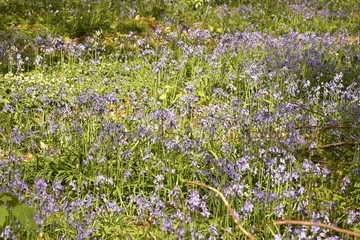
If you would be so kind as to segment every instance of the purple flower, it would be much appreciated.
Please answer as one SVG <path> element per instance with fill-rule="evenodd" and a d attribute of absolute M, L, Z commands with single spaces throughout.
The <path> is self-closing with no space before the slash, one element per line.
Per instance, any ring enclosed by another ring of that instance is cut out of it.
<path fill-rule="evenodd" d="M 112 213 L 120 214 L 121 210 L 121 209 L 117 204 L 115 201 L 107 201 L 107 209 Z"/>
<path fill-rule="evenodd" d="M 163 218 L 162 221 L 162 230 L 163 232 L 172 231 L 174 230 L 173 222 L 172 220 L 167 218 Z"/>
<path fill-rule="evenodd" d="M 357 212 L 353 210 L 349 210 L 348 215 L 349 213 L 349 217 L 348 217 L 346 222 L 348 223 L 346 224 L 351 224 L 351 225 L 357 222 L 360 222 L 360 212 Z"/>
<path fill-rule="evenodd" d="M 206 218 L 208 218 L 210 215 L 210 213 L 207 207 L 206 206 L 206 202 L 202 201 L 200 205 L 201 210 L 200 215 L 201 215 Z"/>
<path fill-rule="evenodd" d="M 344 192 L 346 188 L 346 187 L 350 182 L 350 180 L 344 177 L 342 180 L 341 187 L 341 192 Z"/>
<path fill-rule="evenodd" d="M 168 196 L 171 197 L 175 197 L 173 198 L 178 199 L 180 196 L 181 188 L 177 185 L 169 192 Z"/>
<path fill-rule="evenodd" d="M 313 226 L 311 227 L 311 231 L 313 234 L 317 234 L 321 228 L 318 226 Z"/>
<path fill-rule="evenodd" d="M 217 235 L 215 236 L 219 235 L 217 230 L 215 226 L 211 225 L 208 229 L 208 231 L 209 231 L 211 235 Z"/>
<path fill-rule="evenodd" d="M 156 176 L 156 180 L 153 182 L 156 184 L 163 181 L 164 179 L 163 175 L 159 174 Z"/>
<path fill-rule="evenodd" d="M 276 216 L 280 218 L 283 218 L 284 217 L 283 213 L 284 215 L 284 206 L 281 202 L 277 207 L 274 213 L 275 213 Z"/>
<path fill-rule="evenodd" d="M 117 93 L 111 92 L 113 93 L 109 93 L 103 96 L 102 101 L 105 104 L 111 104 L 119 102 L 119 100 L 116 94 Z"/>
<path fill-rule="evenodd" d="M 323 240 L 341 240 L 341 238 L 337 236 L 330 236 L 332 237 L 328 237 Z"/>
<path fill-rule="evenodd" d="M 130 178 L 132 174 L 131 171 L 127 170 L 124 170 L 125 180 L 123 181 L 127 182 L 129 178 Z"/>
<path fill-rule="evenodd" d="M 250 169 L 250 166 L 248 162 L 250 157 L 247 156 L 239 158 L 236 162 L 237 167 L 240 172 L 243 172 Z"/>
<path fill-rule="evenodd" d="M 5 103 L 3 110 L 5 112 L 7 112 L 14 113 L 14 109 L 13 108 L 9 103 Z"/>
<path fill-rule="evenodd" d="M 190 189 L 189 191 L 189 195 L 187 200 L 184 201 L 189 205 L 189 209 L 192 211 L 195 211 L 200 205 L 201 201 L 199 193 L 195 190 Z"/>
<path fill-rule="evenodd" d="M 282 234 L 277 234 L 274 236 L 274 240 L 283 240 L 282 236 L 280 235 Z"/>
<path fill-rule="evenodd" d="M 89 239 L 89 236 L 87 232 L 84 228 L 84 223 L 76 222 L 75 223 L 76 228 L 78 232 L 78 233 L 76 237 L 76 240 Z"/>
<path fill-rule="evenodd" d="M 22 134 L 21 133 L 19 129 L 15 127 L 10 134 L 11 138 L 9 139 L 9 143 L 15 143 L 19 145 L 21 145 L 21 143 L 25 140 L 26 136 Z"/>
<path fill-rule="evenodd" d="M 89 193 L 88 194 L 87 193 L 83 202 L 84 207 L 87 209 L 89 209 L 92 205 L 93 200 L 94 200 L 92 195 L 93 194 Z"/>
<path fill-rule="evenodd" d="M 21 180 L 21 176 L 17 169 L 16 171 L 15 169 L 15 173 L 13 173 L 13 180 L 11 184 L 10 182 L 11 187 L 15 190 L 16 188 L 18 191 L 24 192 L 28 190 L 29 189 L 27 184 L 23 181 Z M 19 192 L 19 198 L 22 198 L 21 193 Z"/>
<path fill-rule="evenodd" d="M 49 124 L 49 131 L 50 133 L 54 133 L 59 127 L 59 125 L 54 122 L 50 116 L 49 116 L 48 120 Z"/>
<path fill-rule="evenodd" d="M 40 193 L 41 194 L 42 194 L 46 192 L 47 184 L 43 179 L 39 178 L 36 182 L 35 180 L 35 186 L 36 192 Z"/>
<path fill-rule="evenodd" d="M 198 232 L 196 232 L 194 228 L 190 228 L 189 230 L 191 233 L 192 239 L 198 239 L 200 240 L 205 239 L 203 234 L 202 234 Z"/>
<path fill-rule="evenodd" d="M 252 203 L 248 200 L 247 199 L 243 207 L 240 208 L 242 209 L 240 209 L 244 216 L 249 216 L 252 212 L 254 207 Z"/>
<path fill-rule="evenodd" d="M 112 179 L 113 178 L 106 178 L 102 175 L 98 175 L 96 179 L 96 185 L 99 186 L 104 184 L 108 184 L 112 185 L 114 183 Z"/>
<path fill-rule="evenodd" d="M 308 239 L 306 235 L 307 231 L 308 230 L 304 227 L 298 227 L 300 228 L 295 228 L 293 231 L 294 235 L 297 236 L 298 239 L 300 240 L 304 240 Z"/>
<path fill-rule="evenodd" d="M 13 234 L 11 229 L 10 226 L 5 226 L 4 230 L 3 231 L 0 235 L 0 237 L 4 239 L 5 240 L 13 240 L 17 239 L 15 235 Z"/>
<path fill-rule="evenodd" d="M 141 159 L 145 162 L 147 162 L 152 156 L 152 154 L 149 149 L 145 149 L 144 152 L 145 153 L 143 159 Z"/>
<path fill-rule="evenodd" d="M 69 186 L 71 186 L 73 191 L 75 191 L 77 188 L 76 182 L 77 181 L 73 180 L 69 183 Z"/>

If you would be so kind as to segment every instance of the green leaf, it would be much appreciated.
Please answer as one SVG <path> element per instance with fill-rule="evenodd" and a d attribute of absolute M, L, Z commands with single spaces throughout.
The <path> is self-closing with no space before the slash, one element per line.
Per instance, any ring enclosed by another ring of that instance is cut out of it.
<path fill-rule="evenodd" d="M 206 95 L 204 91 L 199 90 L 198 92 L 197 90 L 197 95 L 201 97 L 206 97 Z"/>
<path fill-rule="evenodd" d="M 8 205 L 12 207 L 18 205 L 18 199 L 11 194 L 10 193 L 6 193 L 2 192 L 1 194 L 0 192 L 0 204 L 4 205 Z"/>
<path fill-rule="evenodd" d="M 12 213 L 20 222 L 21 226 L 25 229 L 26 229 L 29 227 L 32 229 L 36 228 L 37 226 L 36 222 L 32 219 L 32 217 L 36 212 L 34 209 L 24 204 L 21 204 L 16 206 L 12 209 Z"/>
<path fill-rule="evenodd" d="M 2 226 L 3 228 L 6 220 L 6 217 L 9 216 L 9 212 L 8 211 L 5 207 L 1 206 L 0 207 L 0 229 Z"/>
<path fill-rule="evenodd" d="M 209 149 L 210 152 L 215 158 L 217 161 L 219 159 L 217 155 L 214 151 L 210 150 Z"/>
<path fill-rule="evenodd" d="M 166 85 L 164 88 L 167 90 L 165 91 L 170 91 L 170 89 L 175 89 L 175 87 L 170 85 Z"/>
<path fill-rule="evenodd" d="M 180 94 L 179 92 L 176 96 L 176 99 L 180 99 L 178 98 L 188 95 L 182 92 Z"/>
<path fill-rule="evenodd" d="M 41 17 L 37 17 L 37 21 L 40 22 L 45 22 L 45 20 Z"/>
<path fill-rule="evenodd" d="M 111 29 L 116 29 L 118 27 L 118 23 L 119 22 L 115 21 L 111 23 L 110 26 Z"/>
<path fill-rule="evenodd" d="M 63 39 L 65 42 L 71 42 L 71 38 L 70 38 L 66 36 L 64 36 Z"/>
<path fill-rule="evenodd" d="M 220 27 L 216 29 L 216 32 L 221 33 L 224 31 L 223 28 Z"/>
<path fill-rule="evenodd" d="M 10 103 L 10 101 L 8 99 L 4 98 L 2 99 L 1 99 L 0 103 Z"/>
<path fill-rule="evenodd" d="M 162 93 L 159 98 L 161 100 L 165 100 L 167 96 L 167 95 L 166 91 L 165 93 Z"/>

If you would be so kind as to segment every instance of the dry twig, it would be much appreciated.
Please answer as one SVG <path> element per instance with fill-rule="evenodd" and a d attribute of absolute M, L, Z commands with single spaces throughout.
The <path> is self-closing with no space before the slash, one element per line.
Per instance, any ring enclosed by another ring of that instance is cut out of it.
<path fill-rule="evenodd" d="M 358 233 L 343 229 L 329 225 L 320 223 L 312 222 L 298 221 L 294 221 L 291 220 L 287 221 L 275 221 L 274 224 L 277 225 L 286 225 L 290 224 L 297 225 L 318 226 L 318 227 L 327 228 L 337 232 L 344 233 L 348 235 L 351 235 L 356 237 L 360 237 L 360 233 Z"/>
<path fill-rule="evenodd" d="M 318 148 L 323 149 L 333 147 L 345 145 L 355 145 L 360 144 L 360 142 L 358 141 L 356 142 L 341 142 L 330 144 L 323 145 Z"/>
<path fill-rule="evenodd" d="M 350 128 L 355 129 L 360 128 L 359 126 L 344 126 L 340 125 L 328 126 L 312 125 L 304 125 L 306 126 L 301 126 L 294 129 L 310 128 L 314 128 L 329 129 L 345 128 Z"/>
<path fill-rule="evenodd" d="M 239 229 L 240 229 L 249 239 L 254 240 L 256 239 L 248 232 L 243 228 L 237 219 L 235 215 L 233 210 L 227 201 L 222 193 L 216 189 L 210 186 L 197 182 L 185 180 L 183 180 L 183 182 L 196 185 L 207 188 L 212 191 L 218 194 L 224 203 L 231 215 L 231 216 Z"/>
<path fill-rule="evenodd" d="M 290 220 L 288 221 L 279 221 L 271 222 L 275 225 L 291 225 L 289 224 L 298 225 L 317 226 L 319 227 L 331 229 L 331 230 L 360 238 L 360 233 L 355 232 L 348 230 L 343 229 L 329 225 L 320 223 L 312 222 Z M 231 216 L 238 227 L 249 239 L 254 240 L 255 240 L 254 236 L 253 236 L 242 227 L 236 217 L 233 210 L 227 201 L 222 193 L 218 190 L 210 186 L 206 185 L 202 183 L 186 180 L 182 180 L 183 182 L 200 186 L 209 189 L 214 192 L 218 194 L 224 203 L 231 215 Z"/>

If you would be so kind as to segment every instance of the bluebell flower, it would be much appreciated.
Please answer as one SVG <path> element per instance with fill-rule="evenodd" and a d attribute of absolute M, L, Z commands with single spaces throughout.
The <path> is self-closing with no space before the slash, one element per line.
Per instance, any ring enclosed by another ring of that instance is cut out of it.
<path fill-rule="evenodd" d="M 6 103 L 5 104 L 3 108 L 3 111 L 6 112 L 14 113 L 15 110 L 14 109 L 11 105 L 12 104 Z"/>
<path fill-rule="evenodd" d="M 0 235 L 0 237 L 4 239 L 5 240 L 16 240 L 17 238 L 13 233 L 10 226 L 5 226 L 3 230 Z"/>
<path fill-rule="evenodd" d="M 250 216 L 250 215 L 253 211 L 254 205 L 248 200 L 246 200 L 244 205 L 241 208 L 242 215 L 244 215 L 244 217 L 249 216 Z"/>
<path fill-rule="evenodd" d="M 356 212 L 356 211 L 352 209 L 348 211 L 348 215 L 349 215 L 346 222 L 351 225 L 355 223 L 360 222 L 360 212 Z"/>
<path fill-rule="evenodd" d="M 346 188 L 346 187 L 350 182 L 350 180 L 344 177 L 342 180 L 341 185 L 341 192 L 344 192 Z"/>
<path fill-rule="evenodd" d="M 189 205 L 189 209 L 192 211 L 194 211 L 200 206 L 201 200 L 199 193 L 195 190 L 193 190 L 189 189 L 189 195 L 187 200 L 184 201 Z"/>
<path fill-rule="evenodd" d="M 46 193 L 47 183 L 41 178 L 39 178 L 39 179 L 35 181 L 35 187 L 36 191 L 40 194 L 42 194 Z"/>
<path fill-rule="evenodd" d="M 96 185 L 99 186 L 105 184 L 110 184 L 110 185 L 114 184 L 113 179 L 111 178 L 107 178 L 100 174 L 100 176 L 99 174 L 96 178 Z"/>
<path fill-rule="evenodd" d="M 215 226 L 211 225 L 208 229 L 208 231 L 209 231 L 211 235 L 215 235 L 215 236 L 219 235 L 219 234 Z"/>
<path fill-rule="evenodd" d="M 163 218 L 162 219 L 162 231 L 165 232 L 170 232 L 174 230 L 173 222 L 172 220 L 165 217 Z"/>

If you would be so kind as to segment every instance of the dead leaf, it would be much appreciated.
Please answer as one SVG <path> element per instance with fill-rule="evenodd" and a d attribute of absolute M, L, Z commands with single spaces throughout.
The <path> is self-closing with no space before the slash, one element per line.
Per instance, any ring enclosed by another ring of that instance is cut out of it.
<path fill-rule="evenodd" d="M 24 156 L 24 161 L 28 161 L 32 159 L 33 158 L 33 154 L 29 152 L 27 152 Z"/>

